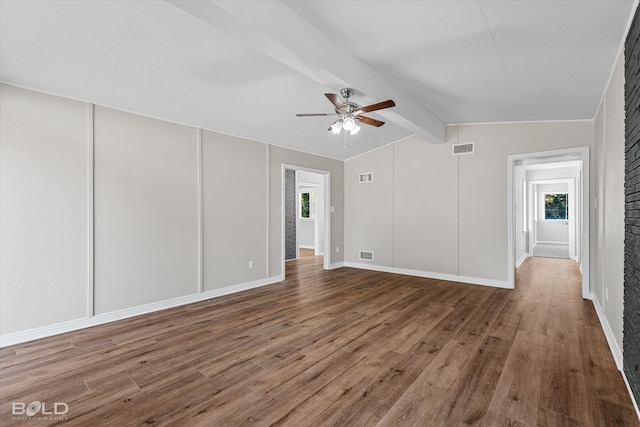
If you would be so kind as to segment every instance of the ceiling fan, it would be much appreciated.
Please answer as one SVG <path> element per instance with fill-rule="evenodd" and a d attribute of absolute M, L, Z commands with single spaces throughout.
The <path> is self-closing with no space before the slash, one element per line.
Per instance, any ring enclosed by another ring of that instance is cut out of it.
<path fill-rule="evenodd" d="M 357 125 L 356 120 L 362 123 L 377 127 L 381 126 L 386 122 L 360 115 L 363 113 L 394 107 L 396 102 L 389 100 L 366 106 L 361 107 L 357 104 L 349 100 L 355 91 L 350 88 L 342 88 L 340 94 L 344 99 L 344 104 L 339 98 L 337 94 L 325 93 L 325 95 L 335 107 L 335 113 L 317 113 L 295 114 L 299 117 L 322 116 L 334 116 L 339 118 L 327 129 L 338 135 L 343 129 L 353 135 L 357 134 L 361 127 Z"/>

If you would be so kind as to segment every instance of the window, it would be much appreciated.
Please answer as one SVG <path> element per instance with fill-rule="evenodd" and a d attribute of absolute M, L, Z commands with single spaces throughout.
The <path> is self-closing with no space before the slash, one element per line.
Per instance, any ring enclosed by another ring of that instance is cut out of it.
<path fill-rule="evenodd" d="M 300 218 L 315 218 L 315 193 L 307 191 L 300 193 Z"/>
<path fill-rule="evenodd" d="M 544 198 L 545 200 L 545 220 L 568 220 L 568 194 L 564 193 L 547 193 Z"/>

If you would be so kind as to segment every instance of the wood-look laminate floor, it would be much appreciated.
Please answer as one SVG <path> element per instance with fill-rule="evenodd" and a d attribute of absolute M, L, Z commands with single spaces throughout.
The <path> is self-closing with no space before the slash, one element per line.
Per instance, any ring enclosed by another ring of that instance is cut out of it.
<path fill-rule="evenodd" d="M 445 426 L 468 425 L 499 426 L 640 426 L 628 394 L 612 358 L 592 304 L 580 298 L 580 279 L 576 264 L 569 260 L 529 258 L 518 271 L 515 291 L 346 268 L 323 272 L 321 258 L 306 257 L 287 263 L 287 281 L 270 286 L 16 346 L 0 350 L 0 425 L 128 426 L 151 425 L 202 426 L 327 426 Z M 12 402 L 66 402 L 70 408 L 63 420 L 12 421 Z"/>

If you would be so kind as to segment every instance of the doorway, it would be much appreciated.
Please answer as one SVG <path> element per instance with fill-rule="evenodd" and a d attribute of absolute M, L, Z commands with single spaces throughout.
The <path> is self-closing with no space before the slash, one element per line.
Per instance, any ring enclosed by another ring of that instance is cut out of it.
<path fill-rule="evenodd" d="M 516 249 L 518 261 L 516 268 L 520 263 L 523 256 L 531 256 L 572 259 L 579 262 L 576 242 L 579 241 L 577 226 L 577 221 L 575 197 L 577 181 L 581 168 L 580 161 L 536 164 L 533 168 L 525 166 L 516 166 L 524 169 L 525 183 L 529 190 L 527 203 L 523 203 L 523 221 L 527 226 L 524 231 L 529 232 L 527 245 L 517 245 L 520 234 L 516 225 Z M 518 253 L 518 247 L 525 247 L 524 253 Z"/>
<path fill-rule="evenodd" d="M 283 229 L 282 268 L 283 274 L 286 274 L 285 261 L 299 259 L 302 251 L 307 255 L 311 254 L 316 257 L 324 256 L 322 264 L 325 269 L 329 269 L 330 263 L 329 251 L 324 250 L 330 246 L 330 216 L 329 212 L 330 188 L 330 172 L 294 165 L 283 165 L 282 173 L 283 191 L 283 217 L 282 221 Z"/>
<path fill-rule="evenodd" d="M 296 207 L 296 218 L 297 222 L 296 231 L 296 258 L 300 258 L 300 249 L 309 249 L 313 250 L 314 256 L 323 256 L 325 244 L 323 232 L 324 226 L 324 183 L 323 185 L 324 175 L 303 170 L 296 170 L 296 190 L 297 194 Z"/>
<path fill-rule="evenodd" d="M 548 249 L 555 251 L 566 247 L 568 257 L 578 262 L 582 276 L 582 297 L 588 299 L 590 295 L 589 282 L 589 151 L 587 146 L 579 148 L 509 156 L 508 161 L 508 284 L 512 289 L 515 285 L 515 270 L 528 256 L 533 256 L 536 244 L 548 245 Z M 552 212 L 551 216 L 544 210 L 551 208 L 564 208 L 565 212 Z"/>

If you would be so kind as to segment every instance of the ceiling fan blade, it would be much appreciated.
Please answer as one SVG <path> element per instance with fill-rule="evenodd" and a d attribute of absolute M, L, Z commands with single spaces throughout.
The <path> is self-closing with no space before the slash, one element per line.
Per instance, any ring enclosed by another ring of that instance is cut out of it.
<path fill-rule="evenodd" d="M 358 108 L 354 113 L 357 114 L 365 112 L 369 112 L 387 108 L 394 107 L 396 103 L 392 100 L 388 100 L 386 101 L 381 102 L 374 104 Z"/>
<path fill-rule="evenodd" d="M 335 113 L 299 113 L 295 115 L 298 117 L 302 117 L 321 116 L 335 116 Z"/>
<path fill-rule="evenodd" d="M 327 93 L 325 93 L 325 95 L 334 106 L 338 109 L 342 109 L 344 106 L 340 100 L 337 94 Z"/>
<path fill-rule="evenodd" d="M 377 127 L 379 127 L 385 124 L 385 122 L 363 116 L 356 116 L 356 119 L 363 123 Z"/>

